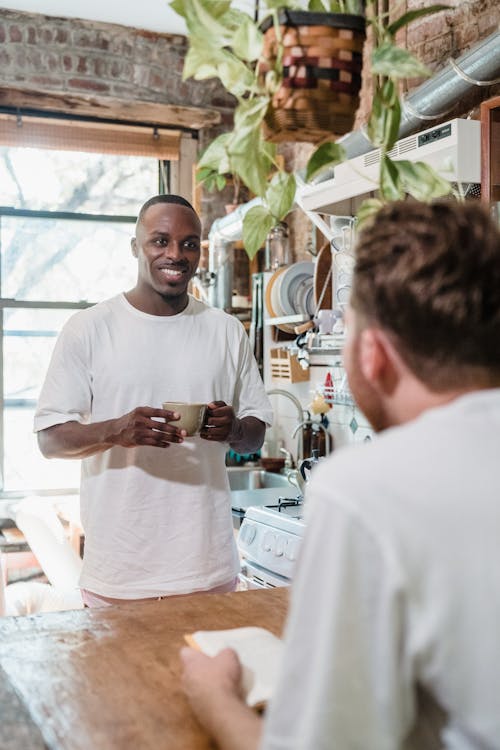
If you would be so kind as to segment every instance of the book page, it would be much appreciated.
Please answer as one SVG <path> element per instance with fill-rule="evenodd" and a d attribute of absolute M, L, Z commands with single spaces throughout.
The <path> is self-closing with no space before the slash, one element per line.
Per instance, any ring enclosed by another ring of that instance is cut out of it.
<path fill-rule="evenodd" d="M 243 688 L 247 704 L 251 706 L 258 706 L 263 704 L 271 697 L 279 670 L 279 665 L 283 648 L 283 642 L 268 630 L 257 627 L 244 627 L 225 630 L 203 631 L 197 631 L 184 637 L 189 645 L 202 651 L 209 656 L 214 656 L 225 648 L 231 648 L 235 650 L 243 667 Z"/>

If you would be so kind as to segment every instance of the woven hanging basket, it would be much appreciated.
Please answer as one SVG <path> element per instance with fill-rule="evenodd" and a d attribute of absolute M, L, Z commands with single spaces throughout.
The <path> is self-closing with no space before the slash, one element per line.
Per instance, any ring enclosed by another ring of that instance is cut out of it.
<path fill-rule="evenodd" d="M 314 143 L 332 136 L 339 136 L 351 131 L 358 106 L 361 83 L 362 54 L 365 37 L 365 20 L 362 16 L 283 10 L 278 14 L 284 48 L 283 57 L 283 83 L 274 96 L 265 117 L 264 128 L 266 139 L 274 142 L 289 141 L 300 141 Z M 276 31 L 269 17 L 261 26 L 264 36 L 264 58 L 273 64 L 277 54 Z M 263 65 L 263 76 L 268 71 Z"/>

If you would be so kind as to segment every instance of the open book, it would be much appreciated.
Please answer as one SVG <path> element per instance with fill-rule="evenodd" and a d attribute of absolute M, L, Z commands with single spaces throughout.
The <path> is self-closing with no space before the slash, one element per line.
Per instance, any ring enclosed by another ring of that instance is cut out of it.
<path fill-rule="evenodd" d="M 214 656 L 225 648 L 231 648 L 235 650 L 243 667 L 243 688 L 246 701 L 249 706 L 256 707 L 262 707 L 272 695 L 279 669 L 279 665 L 283 648 L 283 642 L 268 630 L 258 627 L 243 627 L 225 630 L 199 631 L 186 635 L 185 639 L 190 646 L 201 651 L 210 656 Z"/>

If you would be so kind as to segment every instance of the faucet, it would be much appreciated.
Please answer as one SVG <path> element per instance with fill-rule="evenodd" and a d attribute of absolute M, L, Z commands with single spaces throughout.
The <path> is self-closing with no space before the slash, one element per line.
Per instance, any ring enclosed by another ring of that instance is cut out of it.
<path fill-rule="evenodd" d="M 273 388 L 266 391 L 267 395 L 280 395 L 285 397 L 289 399 L 293 403 L 297 410 L 298 423 L 302 422 L 304 415 L 304 411 L 302 406 L 298 398 L 288 391 L 284 389 L 277 388 Z M 299 435 L 297 450 L 297 459 L 301 454 L 301 432 Z M 294 430 L 293 437 L 296 433 L 296 430 Z"/>

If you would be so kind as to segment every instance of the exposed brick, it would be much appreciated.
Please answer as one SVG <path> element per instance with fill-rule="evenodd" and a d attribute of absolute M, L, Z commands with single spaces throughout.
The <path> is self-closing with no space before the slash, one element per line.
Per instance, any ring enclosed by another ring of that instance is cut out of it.
<path fill-rule="evenodd" d="M 63 85 L 63 82 L 61 78 L 56 78 L 48 76 L 37 75 L 37 76 L 30 77 L 28 83 L 32 83 L 39 86 L 43 86 L 49 88 L 62 89 Z"/>
<path fill-rule="evenodd" d="M 26 40 L 28 44 L 36 44 L 37 40 L 37 35 L 35 27 L 31 26 L 29 26 L 26 30 L 27 37 Z"/>
<path fill-rule="evenodd" d="M 81 73 L 79 74 L 84 74 L 88 72 L 87 59 L 87 58 L 80 56 L 79 55 L 76 68 L 76 72 Z"/>
<path fill-rule="evenodd" d="M 11 42 L 17 43 L 22 41 L 22 33 L 19 27 L 20 26 L 14 25 L 9 28 L 9 38 Z"/>
<path fill-rule="evenodd" d="M 431 68 L 433 63 L 441 63 L 449 58 L 451 49 L 451 33 L 449 33 L 445 36 L 443 36 L 424 44 L 423 61 Z"/>
<path fill-rule="evenodd" d="M 103 93 L 109 91 L 109 86 L 101 82 L 95 81 L 88 79 L 70 78 L 67 83 L 69 87 L 77 89 Z"/>
<path fill-rule="evenodd" d="M 39 30 L 39 43 L 47 46 L 52 44 L 54 36 L 52 29 L 48 27 L 44 27 Z"/>
<path fill-rule="evenodd" d="M 80 29 L 76 28 L 73 33 L 73 42 L 75 46 L 95 49 L 104 51 L 108 49 L 110 45 L 108 35 L 98 30 L 86 29 L 88 28 Z"/>
<path fill-rule="evenodd" d="M 160 91 L 166 90 L 166 83 L 167 75 L 166 73 L 162 75 L 156 72 L 150 70 L 148 81 L 148 87 Z"/>
<path fill-rule="evenodd" d="M 70 36 L 68 29 L 59 28 L 55 30 L 54 42 L 58 44 L 66 44 L 69 42 Z"/>
<path fill-rule="evenodd" d="M 62 66 L 64 71 L 69 72 L 73 70 L 74 68 L 73 63 L 73 59 L 71 55 L 63 55 L 62 60 Z"/>

